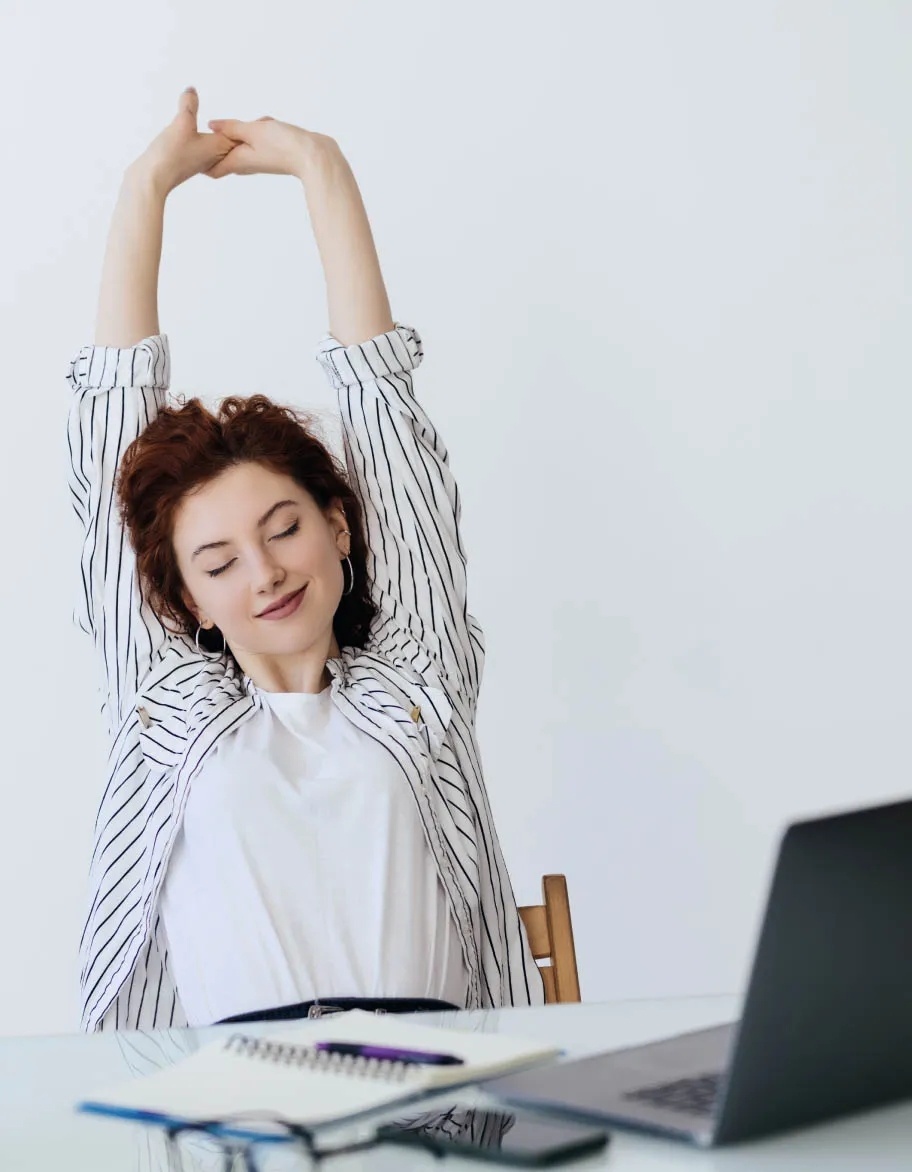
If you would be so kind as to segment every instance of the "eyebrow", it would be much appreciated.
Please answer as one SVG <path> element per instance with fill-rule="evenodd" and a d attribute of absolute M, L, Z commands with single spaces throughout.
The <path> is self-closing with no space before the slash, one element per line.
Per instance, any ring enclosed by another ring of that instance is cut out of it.
<path fill-rule="evenodd" d="M 257 521 L 257 527 L 262 528 L 277 510 L 284 506 L 291 505 L 297 505 L 299 502 L 288 499 L 282 500 L 272 505 L 262 517 Z M 204 544 L 196 548 L 191 556 L 191 561 L 199 554 L 209 549 L 225 547 L 231 543 L 226 540 L 221 540 Z"/>

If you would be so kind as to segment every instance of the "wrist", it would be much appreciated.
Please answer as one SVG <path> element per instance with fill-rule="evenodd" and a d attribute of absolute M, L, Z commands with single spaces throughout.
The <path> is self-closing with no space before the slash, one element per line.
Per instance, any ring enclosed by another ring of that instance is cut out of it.
<path fill-rule="evenodd" d="M 307 132 L 300 141 L 295 152 L 291 171 L 302 183 L 306 183 L 323 169 L 341 156 L 341 152 L 336 141 L 328 136 Z"/>
<path fill-rule="evenodd" d="M 130 195 L 134 195 L 164 204 L 172 188 L 156 169 L 140 156 L 126 168 L 122 179 L 121 190 Z"/>

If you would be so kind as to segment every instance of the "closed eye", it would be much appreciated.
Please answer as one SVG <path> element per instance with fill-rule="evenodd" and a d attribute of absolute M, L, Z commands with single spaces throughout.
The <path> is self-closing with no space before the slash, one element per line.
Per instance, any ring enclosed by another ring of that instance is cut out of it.
<path fill-rule="evenodd" d="M 291 536 L 299 530 L 299 522 L 296 521 L 290 528 L 276 535 L 272 540 Z M 235 559 L 232 559 L 222 566 L 206 572 L 210 577 L 214 577 L 220 575 L 232 565 Z"/>

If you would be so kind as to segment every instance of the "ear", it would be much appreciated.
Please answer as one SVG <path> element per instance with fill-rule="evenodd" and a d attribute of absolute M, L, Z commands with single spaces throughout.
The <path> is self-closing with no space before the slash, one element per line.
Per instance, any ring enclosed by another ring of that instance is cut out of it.
<path fill-rule="evenodd" d="M 345 534 L 350 529 L 341 500 L 334 498 L 325 512 L 326 521 L 332 528 L 337 545 L 343 554 L 347 554 L 350 550 L 350 537 Z"/>
<path fill-rule="evenodd" d="M 202 622 L 199 610 L 191 596 L 187 590 L 183 588 L 182 593 L 182 598 L 186 607 L 194 617 L 198 623 Z"/>

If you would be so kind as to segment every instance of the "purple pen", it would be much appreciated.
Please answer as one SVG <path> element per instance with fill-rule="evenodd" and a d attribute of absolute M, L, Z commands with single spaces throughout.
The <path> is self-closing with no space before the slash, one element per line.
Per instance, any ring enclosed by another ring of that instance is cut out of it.
<path fill-rule="evenodd" d="M 465 1060 L 450 1054 L 418 1051 L 390 1048 L 368 1044 L 333 1042 L 318 1042 L 315 1047 L 318 1051 L 382 1061 L 421 1065 L 463 1065 Z"/>

